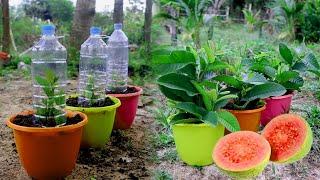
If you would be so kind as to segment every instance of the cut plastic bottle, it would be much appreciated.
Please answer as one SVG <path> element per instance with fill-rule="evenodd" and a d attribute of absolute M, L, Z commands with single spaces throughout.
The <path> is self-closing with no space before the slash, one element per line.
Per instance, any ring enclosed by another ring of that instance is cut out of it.
<path fill-rule="evenodd" d="M 107 84 L 106 88 L 108 92 L 116 92 L 120 93 L 126 91 L 127 87 L 128 73 L 128 39 L 124 32 L 122 30 L 122 25 L 123 24 L 119 23 L 118 24 L 114 24 L 114 31 L 109 38 L 108 43 L 108 49 L 107 72 Z"/>
<path fill-rule="evenodd" d="M 101 35 L 101 29 L 97 27 L 90 27 L 90 35 L 88 39 L 81 45 L 80 57 L 79 80 L 78 88 L 78 92 L 80 96 L 78 100 L 81 105 L 85 101 L 90 106 L 96 102 L 104 99 L 105 97 L 106 78 L 107 72 L 106 73 L 107 59 L 107 47 L 106 43 L 102 40 Z"/>
<path fill-rule="evenodd" d="M 51 25 L 43 25 L 41 31 L 42 29 L 42 36 L 40 40 L 31 48 L 32 68 L 33 90 L 33 106 L 36 111 L 36 119 L 47 124 L 54 123 L 57 125 L 65 123 L 65 113 L 63 110 L 65 106 L 65 91 L 67 75 L 67 64 L 66 66 L 67 53 L 66 48 L 60 43 L 55 35 L 55 26 Z"/>

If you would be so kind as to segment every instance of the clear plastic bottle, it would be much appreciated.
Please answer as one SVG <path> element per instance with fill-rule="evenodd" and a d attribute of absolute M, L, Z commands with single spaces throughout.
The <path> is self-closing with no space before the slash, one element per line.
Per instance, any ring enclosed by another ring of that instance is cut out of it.
<path fill-rule="evenodd" d="M 107 91 L 116 92 L 122 92 L 126 91 L 127 87 L 128 73 L 128 39 L 124 32 L 122 30 L 122 25 L 123 24 L 119 23 L 118 24 L 114 24 L 114 31 L 109 38 L 108 43 L 108 49 L 107 72 L 107 85 L 106 87 Z"/>
<path fill-rule="evenodd" d="M 90 27 L 90 35 L 88 39 L 81 45 L 80 57 L 79 80 L 78 88 L 78 92 L 80 96 L 78 100 L 81 105 L 85 101 L 87 105 L 91 106 L 94 103 L 105 98 L 106 77 L 107 73 L 106 74 L 107 58 L 107 47 L 106 43 L 102 40 L 101 35 L 101 29 L 97 27 Z"/>
<path fill-rule="evenodd" d="M 33 90 L 33 106 L 36 111 L 36 118 L 44 124 L 57 125 L 65 123 L 65 114 L 63 110 L 65 106 L 65 91 L 67 75 L 67 63 L 66 65 L 67 53 L 66 48 L 60 43 L 55 35 L 55 26 L 51 25 L 43 25 L 41 31 L 42 29 L 42 36 L 39 42 L 38 42 L 31 48 L 32 66 Z"/>

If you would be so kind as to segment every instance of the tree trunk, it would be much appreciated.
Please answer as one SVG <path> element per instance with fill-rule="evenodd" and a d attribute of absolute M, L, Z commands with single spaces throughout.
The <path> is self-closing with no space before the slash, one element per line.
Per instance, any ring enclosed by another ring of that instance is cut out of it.
<path fill-rule="evenodd" d="M 213 13 L 214 15 L 218 15 L 220 13 L 218 13 L 221 7 L 225 2 L 225 0 L 215 0 L 213 4 Z"/>
<path fill-rule="evenodd" d="M 150 59 L 151 49 L 151 33 L 152 17 L 152 8 L 153 0 L 146 0 L 145 18 L 144 27 L 144 37 L 146 45 L 146 51 L 148 59 Z"/>
<path fill-rule="evenodd" d="M 114 8 L 113 19 L 114 23 L 122 23 L 123 25 L 123 0 L 115 0 L 114 3 Z"/>
<path fill-rule="evenodd" d="M 95 8 L 96 0 L 77 0 L 76 7 L 74 15 L 73 22 L 72 30 L 70 36 L 70 46 L 76 49 L 76 50 L 80 50 L 80 47 L 83 42 L 88 38 L 89 34 L 89 30 L 93 23 L 95 12 Z"/>
<path fill-rule="evenodd" d="M 2 51 L 3 51 L 9 54 L 10 52 L 10 47 L 11 43 L 10 38 L 10 25 L 9 8 L 9 1 L 7 0 L 1 0 L 2 10 L 2 17 L 3 27 L 2 42 L 3 48 L 2 46 Z"/>
<path fill-rule="evenodd" d="M 176 22 L 172 22 L 170 26 L 171 27 L 170 32 L 171 30 L 171 45 L 173 46 L 177 46 L 177 27 Z"/>

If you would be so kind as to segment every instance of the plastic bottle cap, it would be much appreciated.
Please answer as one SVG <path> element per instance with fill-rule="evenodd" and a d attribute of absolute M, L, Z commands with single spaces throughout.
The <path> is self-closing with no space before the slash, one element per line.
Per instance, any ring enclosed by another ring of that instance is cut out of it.
<path fill-rule="evenodd" d="M 114 28 L 115 30 L 119 30 L 122 29 L 122 23 L 116 23 L 115 25 L 114 23 Z"/>
<path fill-rule="evenodd" d="M 55 31 L 55 26 L 50 24 L 48 25 L 42 25 L 41 30 L 43 35 L 54 35 Z"/>
<path fill-rule="evenodd" d="M 100 35 L 101 33 L 101 28 L 99 27 L 91 27 L 90 30 L 90 35 Z"/>

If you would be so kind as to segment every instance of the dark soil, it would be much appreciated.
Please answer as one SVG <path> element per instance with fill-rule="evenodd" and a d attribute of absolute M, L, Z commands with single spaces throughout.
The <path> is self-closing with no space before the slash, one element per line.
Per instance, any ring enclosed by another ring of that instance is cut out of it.
<path fill-rule="evenodd" d="M 258 109 L 264 106 L 265 104 L 265 102 L 261 100 L 257 99 L 258 100 L 254 100 L 249 103 L 246 108 L 247 109 L 243 109 L 237 108 L 237 106 L 243 106 L 241 105 L 245 104 L 245 102 L 241 102 L 241 104 L 239 105 L 238 103 L 236 107 L 235 105 L 235 103 L 234 102 L 230 102 L 222 109 L 233 110 L 251 110 Z"/>
<path fill-rule="evenodd" d="M 27 127 L 41 127 L 41 125 L 40 124 L 36 122 L 36 119 L 34 115 L 32 114 L 28 115 L 17 115 L 15 119 L 13 121 L 14 124 Z"/>
<path fill-rule="evenodd" d="M 26 127 L 38 127 L 40 128 L 45 127 L 38 121 L 36 121 L 36 117 L 32 114 L 28 115 L 17 115 L 15 119 L 13 121 L 14 124 Z M 81 116 L 78 114 L 77 114 L 73 117 L 68 117 L 65 125 L 64 126 L 75 124 L 76 124 L 82 121 L 83 120 Z M 46 126 L 49 127 L 55 127 L 53 126 Z"/>
<path fill-rule="evenodd" d="M 66 100 L 66 104 L 67 106 L 78 107 L 103 107 L 110 106 L 116 104 L 108 97 L 107 97 L 103 100 L 99 100 L 95 102 L 94 102 L 91 106 L 89 101 L 83 101 L 79 103 L 78 98 L 79 97 L 70 97 Z"/>
<path fill-rule="evenodd" d="M 126 94 L 135 93 L 139 91 L 134 87 L 127 87 L 127 90 L 124 92 L 122 92 L 118 90 L 110 91 L 106 91 L 106 94 Z"/>

